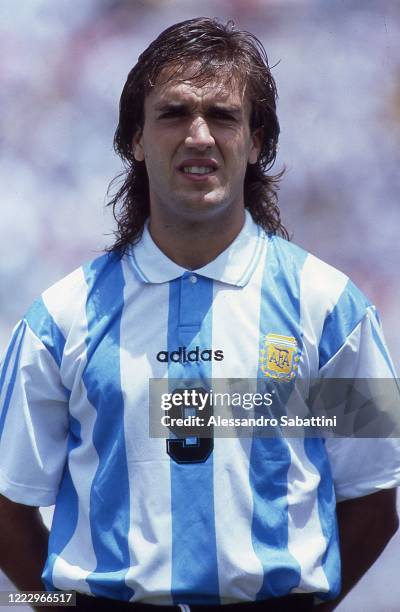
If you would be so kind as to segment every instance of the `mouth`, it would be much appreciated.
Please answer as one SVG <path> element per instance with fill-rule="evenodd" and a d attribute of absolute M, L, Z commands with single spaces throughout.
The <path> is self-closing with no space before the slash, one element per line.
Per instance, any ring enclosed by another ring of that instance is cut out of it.
<path fill-rule="evenodd" d="M 178 171 L 186 177 L 190 179 L 199 180 L 207 180 L 211 176 L 215 174 L 218 168 L 218 165 L 216 161 L 212 159 L 189 159 L 181 163 L 178 167 Z"/>

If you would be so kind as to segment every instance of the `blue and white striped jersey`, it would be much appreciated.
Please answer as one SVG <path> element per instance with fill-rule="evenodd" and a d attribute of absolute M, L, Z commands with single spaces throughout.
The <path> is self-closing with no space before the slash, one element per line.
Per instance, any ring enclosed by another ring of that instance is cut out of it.
<path fill-rule="evenodd" d="M 213 451 L 205 462 L 179 464 L 166 453 L 166 440 L 149 437 L 149 378 L 265 378 L 268 372 L 262 357 L 266 337 L 295 339 L 299 359 L 296 364 L 297 377 L 392 377 L 394 373 L 374 308 L 343 274 L 285 240 L 264 234 L 247 213 L 245 226 L 230 247 L 202 269 L 190 272 L 173 263 L 155 246 L 146 228 L 142 240 L 121 259 L 110 253 L 93 260 L 45 291 L 14 330 L 0 373 L 0 491 L 12 500 L 28 505 L 56 505 L 50 539 L 48 557 L 43 576 L 47 589 L 70 589 L 112 598 L 153 603 L 222 603 L 261 599 L 296 592 L 314 592 L 332 598 L 340 588 L 340 565 L 335 513 L 336 500 L 366 495 L 380 489 L 396 486 L 400 479 L 400 452 L 396 439 L 244 438 L 215 438 Z M 194 360 L 159 358 L 184 349 L 198 356 Z"/>

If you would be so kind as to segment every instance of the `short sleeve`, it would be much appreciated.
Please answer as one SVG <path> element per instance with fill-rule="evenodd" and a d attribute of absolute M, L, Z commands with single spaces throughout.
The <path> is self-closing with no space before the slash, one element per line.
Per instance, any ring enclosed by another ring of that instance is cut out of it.
<path fill-rule="evenodd" d="M 394 407 L 400 411 L 400 397 L 396 375 L 385 341 L 379 318 L 375 308 L 355 286 L 350 280 L 335 308 L 326 319 L 320 343 L 320 379 L 374 379 L 391 386 L 394 391 Z M 398 437 L 387 437 L 365 438 L 358 437 L 339 438 L 326 438 L 326 446 L 338 501 L 367 495 L 383 489 L 397 487 L 400 483 L 400 441 Z"/>
<path fill-rule="evenodd" d="M 0 493 L 18 503 L 37 506 L 46 506 L 54 503 L 66 461 L 68 429 L 68 392 L 62 384 L 56 357 L 35 334 L 26 320 L 22 320 L 15 328 L 0 369 Z"/>

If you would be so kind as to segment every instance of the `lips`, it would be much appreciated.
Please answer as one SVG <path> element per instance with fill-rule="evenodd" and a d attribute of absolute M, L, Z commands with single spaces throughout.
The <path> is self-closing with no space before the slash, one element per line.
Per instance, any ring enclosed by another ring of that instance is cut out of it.
<path fill-rule="evenodd" d="M 215 171 L 214 170 L 214 169 L 210 167 L 198 166 L 186 166 L 181 170 L 186 174 L 196 174 L 200 175 L 209 174 Z"/>
<path fill-rule="evenodd" d="M 208 176 L 213 174 L 218 168 L 218 164 L 215 159 L 207 158 L 193 158 L 182 161 L 182 163 L 178 165 L 178 170 L 184 174 L 189 177 L 200 177 L 204 178 Z"/>

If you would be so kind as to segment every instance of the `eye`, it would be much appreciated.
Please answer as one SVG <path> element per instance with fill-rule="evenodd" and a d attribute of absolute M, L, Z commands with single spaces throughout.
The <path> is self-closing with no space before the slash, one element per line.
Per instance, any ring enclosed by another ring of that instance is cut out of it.
<path fill-rule="evenodd" d="M 170 109 L 172 110 L 165 111 L 159 115 L 159 119 L 165 119 L 182 117 L 186 115 L 185 111 L 181 109 Z"/>
<path fill-rule="evenodd" d="M 210 110 L 209 115 L 210 117 L 217 120 L 234 122 L 236 121 L 236 117 L 232 115 L 229 111 L 227 111 L 220 109 L 215 109 L 211 111 Z"/>

